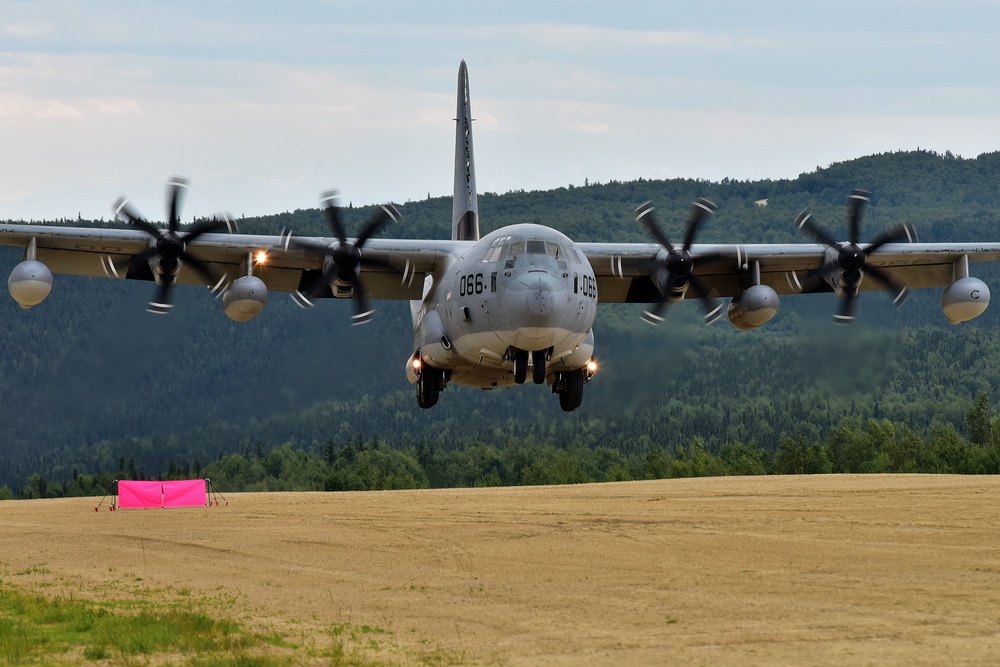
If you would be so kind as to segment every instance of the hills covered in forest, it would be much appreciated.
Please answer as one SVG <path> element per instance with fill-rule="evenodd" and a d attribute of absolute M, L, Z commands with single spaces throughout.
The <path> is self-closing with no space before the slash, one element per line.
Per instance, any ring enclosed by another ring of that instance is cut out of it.
<path fill-rule="evenodd" d="M 967 414 L 981 393 L 992 399 L 1000 374 L 1000 341 L 997 305 L 973 322 L 950 328 L 939 310 L 939 290 L 919 290 L 898 310 L 880 292 L 863 294 L 858 325 L 847 328 L 830 325 L 834 296 L 784 297 L 780 314 L 759 331 L 736 331 L 724 321 L 704 328 L 696 303 L 672 309 L 668 325 L 653 329 L 639 321 L 639 305 L 602 305 L 595 331 L 601 372 L 586 388 L 583 408 L 565 415 L 545 387 L 529 386 L 489 392 L 450 386 L 434 410 L 420 411 L 402 369 L 412 347 L 407 304 L 380 301 L 376 323 L 360 328 L 349 327 L 350 304 L 331 301 L 306 312 L 278 293 L 259 317 L 245 325 L 231 322 L 205 291 L 180 288 L 177 307 L 167 319 L 143 312 L 151 285 L 56 275 L 54 292 L 45 303 L 25 313 L 11 299 L 0 299 L 0 483 L 18 489 L 34 472 L 54 480 L 121 467 L 123 460 L 149 475 L 234 453 L 271 450 L 281 445 L 317 452 L 375 438 L 389 448 L 431 447 L 446 451 L 527 441 L 554 447 L 606 447 L 630 456 L 656 448 L 689 447 L 696 436 L 713 453 L 738 443 L 776 452 L 784 436 L 822 439 L 844 419 L 888 419 L 922 435 L 948 422 L 964 432 Z M 554 190 L 480 195 L 482 233 L 517 221 L 551 225 L 578 241 L 647 241 L 633 217 L 637 204 L 652 199 L 668 232 L 679 237 L 690 204 L 697 196 L 712 199 L 720 208 L 700 234 L 698 242 L 808 242 L 792 226 L 796 214 L 807 207 L 827 230 L 845 236 L 844 198 L 854 186 L 871 190 L 874 199 L 863 220 L 863 240 L 901 221 L 914 225 L 923 241 L 1000 241 L 1000 152 L 969 159 L 921 150 L 871 156 L 815 169 L 795 179 L 715 182 L 686 179 L 583 184 Z M 385 237 L 446 238 L 450 230 L 451 201 L 443 197 L 399 204 L 403 222 L 384 230 Z M 326 234 L 320 210 L 306 209 L 239 221 L 243 232 L 274 233 L 287 226 L 302 234 Z M 359 229 L 371 207 L 347 209 L 348 229 Z M 974 274 L 997 286 L 998 268 L 974 264 Z M 10 269 L 19 261 L 19 250 L 3 247 L 0 257 Z M 109 224 L 102 221 L 73 221 L 67 224 Z"/>

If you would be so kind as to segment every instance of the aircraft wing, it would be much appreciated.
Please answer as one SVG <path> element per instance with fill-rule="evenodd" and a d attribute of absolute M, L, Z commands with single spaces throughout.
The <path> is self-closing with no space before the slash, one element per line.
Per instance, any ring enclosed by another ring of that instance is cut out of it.
<path fill-rule="evenodd" d="M 114 275 L 108 271 L 108 265 L 127 265 L 129 257 L 151 249 L 153 242 L 149 235 L 139 230 L 111 228 L 86 228 L 0 223 L 0 245 L 28 247 L 34 239 L 36 257 L 54 273 L 74 275 L 152 280 L 152 272 L 131 270 Z M 308 284 L 322 268 L 323 257 L 306 247 L 287 245 L 283 236 L 208 233 L 201 236 L 185 248 L 189 254 L 211 268 L 233 279 L 245 274 L 247 257 L 265 251 L 267 260 L 255 266 L 254 275 L 261 279 L 271 291 L 293 292 Z M 422 298 L 423 280 L 413 277 L 442 272 L 447 256 L 462 253 L 472 242 L 412 240 L 370 239 L 364 247 L 362 258 L 362 279 L 371 299 L 418 299 Z M 184 266 L 178 277 L 178 283 L 206 285 L 206 281 L 200 273 Z M 333 242 L 331 238 L 299 237 L 300 241 L 318 248 L 327 246 Z"/>
<path fill-rule="evenodd" d="M 697 244 L 690 247 L 695 266 L 694 274 L 721 297 L 734 297 L 751 284 L 750 277 L 755 261 L 759 267 L 761 284 L 769 286 L 779 294 L 796 294 L 801 292 L 789 277 L 794 273 L 801 277 L 823 265 L 830 252 L 826 246 L 819 244 Z M 889 273 L 909 288 L 948 287 L 955 279 L 955 264 L 965 257 L 971 262 L 1000 261 L 1000 243 L 893 243 L 884 245 L 867 257 L 870 264 Z M 579 243 L 577 247 L 586 255 L 596 275 L 600 302 L 652 303 L 660 299 L 660 293 L 650 276 L 652 263 L 663 250 L 658 244 Z M 866 277 L 861 286 L 862 290 L 883 289 L 883 284 Z M 831 291 L 824 282 L 823 288 L 814 291 Z"/>
<path fill-rule="evenodd" d="M 120 265 L 151 247 L 151 237 L 139 229 L 87 228 L 0 223 L 0 245 L 27 247 L 34 240 L 37 258 L 55 273 L 109 278 L 108 259 Z M 800 292 L 789 279 L 790 274 L 804 275 L 822 265 L 830 252 L 826 245 L 805 243 L 801 244 L 697 244 L 690 247 L 697 276 L 721 297 L 736 297 L 747 285 L 754 262 L 759 266 L 761 284 L 768 285 L 780 295 Z M 233 279 L 245 273 L 247 255 L 265 252 L 268 259 L 253 272 L 273 291 L 295 292 L 311 281 L 322 268 L 322 256 L 306 247 L 288 245 L 281 235 L 204 234 L 186 248 L 190 255 Z M 440 275 L 451 256 L 459 256 L 472 245 L 472 241 L 369 239 L 363 250 L 362 277 L 370 298 L 412 300 L 422 297 L 423 280 L 414 278 L 428 273 Z M 954 265 L 964 257 L 970 262 L 1000 261 L 1000 243 L 894 243 L 884 245 L 868 258 L 869 263 L 892 274 L 909 288 L 946 287 L 955 279 Z M 576 246 L 586 256 L 596 274 L 601 302 L 653 303 L 660 298 L 651 276 L 651 264 L 663 250 L 657 243 L 581 243 Z M 185 267 L 177 278 L 181 284 L 206 284 L 202 275 Z M 307 246 L 324 247 L 334 242 L 331 238 L 299 237 Z M 148 270 L 109 277 L 151 280 L 153 275 Z M 865 278 L 860 289 L 882 289 L 881 283 Z"/>

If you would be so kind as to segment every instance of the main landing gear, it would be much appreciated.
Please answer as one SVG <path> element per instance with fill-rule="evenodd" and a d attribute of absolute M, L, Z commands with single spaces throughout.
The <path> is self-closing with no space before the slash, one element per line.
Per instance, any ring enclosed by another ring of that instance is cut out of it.
<path fill-rule="evenodd" d="M 561 409 L 566 412 L 572 412 L 582 404 L 583 392 L 583 385 L 589 377 L 587 367 L 582 368 L 557 374 L 556 381 L 552 384 L 553 392 L 558 395 Z"/>
<path fill-rule="evenodd" d="M 417 385 L 417 400 L 419 408 L 428 409 L 434 406 L 438 401 L 440 393 L 447 381 L 446 375 L 444 371 L 432 368 L 425 364 L 421 369 Z"/>

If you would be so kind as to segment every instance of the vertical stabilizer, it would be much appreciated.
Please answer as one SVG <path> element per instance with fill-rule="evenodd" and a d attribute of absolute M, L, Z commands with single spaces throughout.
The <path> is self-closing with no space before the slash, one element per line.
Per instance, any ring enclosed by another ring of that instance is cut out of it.
<path fill-rule="evenodd" d="M 480 240 L 478 213 L 478 203 L 475 176 L 471 110 L 467 67 L 464 59 L 460 65 L 458 77 L 457 124 L 455 155 L 455 180 L 454 184 L 452 240 Z"/>

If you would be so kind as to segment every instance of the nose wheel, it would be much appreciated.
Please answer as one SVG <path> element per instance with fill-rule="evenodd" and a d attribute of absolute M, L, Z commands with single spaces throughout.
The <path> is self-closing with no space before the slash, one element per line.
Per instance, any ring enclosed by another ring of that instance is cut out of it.
<path fill-rule="evenodd" d="M 540 350 L 531 352 L 524 350 L 514 350 L 512 357 L 514 376 L 514 380 L 516 384 L 524 384 L 528 376 L 529 358 L 532 371 L 532 381 L 536 384 L 544 384 L 546 376 L 546 366 L 548 354 L 548 350 Z"/>
<path fill-rule="evenodd" d="M 516 384 L 522 384 L 526 381 L 529 362 L 529 352 L 525 350 L 515 350 L 512 357 L 514 374 L 514 380 Z"/>

